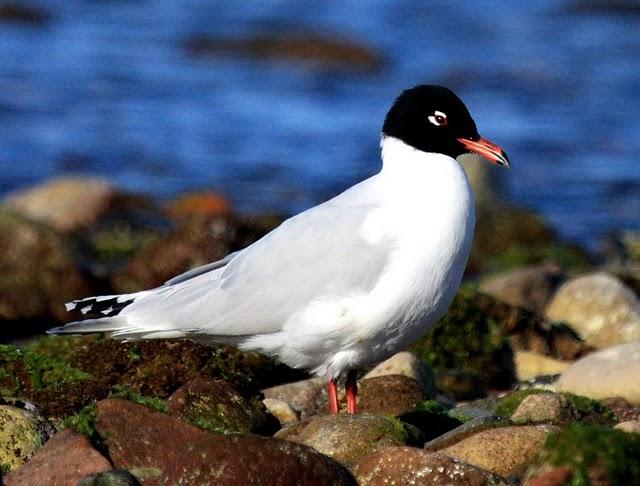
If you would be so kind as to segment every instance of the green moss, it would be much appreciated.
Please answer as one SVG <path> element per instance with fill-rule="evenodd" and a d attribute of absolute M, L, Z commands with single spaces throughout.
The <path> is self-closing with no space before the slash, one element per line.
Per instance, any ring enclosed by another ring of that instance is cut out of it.
<path fill-rule="evenodd" d="M 476 287 L 465 284 L 460 290 L 446 315 L 419 341 L 412 346 L 412 350 L 435 370 L 436 374 L 440 371 L 454 370 L 476 376 L 485 388 L 509 388 L 515 381 L 513 354 L 506 332 L 493 318 L 488 311 L 482 309 L 475 303 Z M 442 390 L 445 394 L 448 390 Z"/>
<path fill-rule="evenodd" d="M 576 423 L 571 425 L 566 429 L 547 438 L 541 460 L 558 467 L 563 466 L 570 466 L 575 472 L 570 484 L 574 486 L 585 486 L 590 484 L 589 473 L 590 469 L 597 469 L 600 477 L 603 469 L 608 478 L 607 484 L 634 484 L 640 477 L 640 435 L 624 432 L 610 428 Z"/>
<path fill-rule="evenodd" d="M 425 400 L 420 403 L 416 408 L 417 411 L 427 412 L 431 413 L 440 414 L 447 414 L 446 410 L 438 401 L 434 400 Z"/>
<path fill-rule="evenodd" d="M 55 356 L 43 354 L 29 350 L 24 350 L 8 345 L 0 345 L 0 391 L 4 394 L 18 396 L 26 389 L 35 390 L 41 390 L 47 388 L 58 390 L 65 384 L 90 378 L 89 374 L 71 366 L 62 359 Z"/>
<path fill-rule="evenodd" d="M 115 385 L 112 390 L 110 396 L 129 400 L 148 407 L 157 411 L 163 412 L 167 413 L 168 409 L 166 400 L 156 397 L 142 395 L 129 388 L 119 385 Z"/>
<path fill-rule="evenodd" d="M 486 269 L 489 271 L 501 271 L 526 265 L 540 264 L 546 262 L 554 262 L 558 264 L 563 268 L 567 270 L 585 270 L 591 268 L 591 263 L 588 257 L 583 251 L 576 247 L 554 243 L 536 246 L 524 245 L 512 245 L 504 251 L 490 257 L 486 261 Z"/>
<path fill-rule="evenodd" d="M 529 389 L 525 390 L 521 390 L 510 393 L 500 400 L 494 410 L 495 414 L 505 417 L 510 417 L 525 398 L 529 395 L 543 393 L 550 393 L 546 390 L 534 389 Z"/>
<path fill-rule="evenodd" d="M 71 428 L 78 432 L 83 434 L 90 438 L 94 437 L 96 434 L 95 427 L 96 413 L 97 413 L 95 404 L 91 404 L 83 408 L 78 412 L 66 418 L 63 422 L 63 427 L 67 428 Z"/>

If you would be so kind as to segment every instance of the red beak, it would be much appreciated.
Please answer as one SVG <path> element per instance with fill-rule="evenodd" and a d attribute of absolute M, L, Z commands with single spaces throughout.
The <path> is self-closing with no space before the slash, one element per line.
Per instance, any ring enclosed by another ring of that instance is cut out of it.
<path fill-rule="evenodd" d="M 501 147 L 486 139 L 480 137 L 478 140 L 474 140 L 463 138 L 456 139 L 468 150 L 485 158 L 494 164 L 510 167 L 509 159 L 504 151 Z"/>

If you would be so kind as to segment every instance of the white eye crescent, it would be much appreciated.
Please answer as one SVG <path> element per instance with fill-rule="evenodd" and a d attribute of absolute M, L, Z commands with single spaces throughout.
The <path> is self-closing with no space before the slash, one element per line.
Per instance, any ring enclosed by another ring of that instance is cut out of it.
<path fill-rule="evenodd" d="M 447 115 L 445 113 L 436 110 L 433 115 L 428 116 L 428 118 L 429 122 L 436 126 L 446 126 L 448 123 Z"/>

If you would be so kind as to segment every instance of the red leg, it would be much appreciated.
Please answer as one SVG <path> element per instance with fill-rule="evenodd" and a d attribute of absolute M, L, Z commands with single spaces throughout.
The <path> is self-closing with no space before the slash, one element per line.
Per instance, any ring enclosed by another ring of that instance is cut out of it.
<path fill-rule="evenodd" d="M 347 405 L 347 412 L 350 414 L 356 414 L 356 399 L 357 393 L 356 370 L 349 370 L 347 376 L 345 385 Z"/>
<path fill-rule="evenodd" d="M 328 394 L 329 410 L 331 414 L 337 414 L 339 409 L 338 396 L 338 385 L 336 380 L 332 378 L 328 383 Z"/>

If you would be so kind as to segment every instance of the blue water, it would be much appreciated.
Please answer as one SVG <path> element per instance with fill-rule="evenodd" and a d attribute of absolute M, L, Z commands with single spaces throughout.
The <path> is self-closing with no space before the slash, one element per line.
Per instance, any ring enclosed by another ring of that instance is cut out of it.
<path fill-rule="evenodd" d="M 61 174 L 79 173 L 106 176 L 125 188 L 163 199 L 189 189 L 212 188 L 226 193 L 240 210 L 297 212 L 329 197 L 378 169 L 378 140 L 382 117 L 399 90 L 421 82 L 445 84 L 458 92 L 473 113 L 481 134 L 505 146 L 514 166 L 502 175 L 507 195 L 516 203 L 541 211 L 563 237 L 593 248 L 612 230 L 640 227 L 640 16 L 604 12 L 576 13 L 570 9 L 576 2 L 491 2 L 329 1 L 267 0 L 252 2 L 227 1 L 45 0 L 37 2 L 51 18 L 40 26 L 0 22 L 0 195 Z M 378 72 L 318 71 L 296 62 L 259 61 L 243 58 L 198 58 L 187 55 L 183 44 L 191 35 L 239 36 L 273 32 L 313 32 L 359 42 L 379 51 L 386 61 Z"/>

